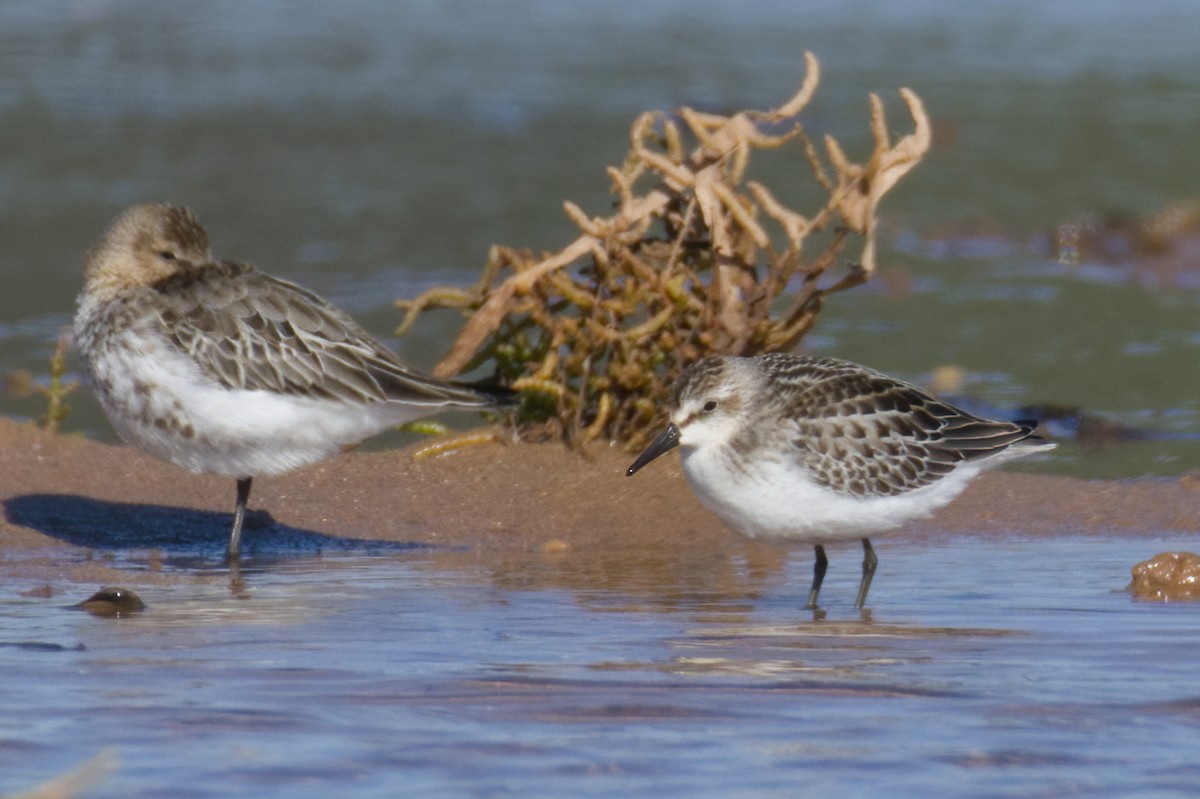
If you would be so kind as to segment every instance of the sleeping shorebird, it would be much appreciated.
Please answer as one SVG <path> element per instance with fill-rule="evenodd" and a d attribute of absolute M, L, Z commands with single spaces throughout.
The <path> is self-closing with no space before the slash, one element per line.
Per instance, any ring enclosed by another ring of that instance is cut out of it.
<path fill-rule="evenodd" d="M 126 442 L 185 469 L 237 478 L 237 497 L 227 556 L 236 560 L 252 478 L 282 473 L 327 458 L 393 426 L 452 408 L 483 409 L 512 404 L 516 396 L 507 389 L 436 380 L 415 372 L 344 313 L 310 291 L 241 263 L 213 260 L 206 233 L 189 209 L 163 204 L 135 206 L 120 214 L 88 254 L 74 325 L 76 342 L 92 385 L 112 425 Z"/>

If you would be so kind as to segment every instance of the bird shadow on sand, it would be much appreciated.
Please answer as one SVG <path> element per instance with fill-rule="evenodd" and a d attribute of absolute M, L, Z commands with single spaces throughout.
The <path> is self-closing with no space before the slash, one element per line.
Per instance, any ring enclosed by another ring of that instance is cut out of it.
<path fill-rule="evenodd" d="M 71 494 L 29 494 L 11 498 L 4 503 L 8 523 L 29 528 L 70 545 L 105 550 L 159 549 L 178 566 L 199 565 L 224 557 L 232 518 L 231 514 L 157 505 L 111 502 Z M 401 552 L 424 548 L 423 544 L 408 542 L 373 541 L 335 536 L 280 524 L 267 511 L 249 511 L 246 516 L 241 545 L 242 559 L 265 559 L 338 553 L 368 554 Z"/>

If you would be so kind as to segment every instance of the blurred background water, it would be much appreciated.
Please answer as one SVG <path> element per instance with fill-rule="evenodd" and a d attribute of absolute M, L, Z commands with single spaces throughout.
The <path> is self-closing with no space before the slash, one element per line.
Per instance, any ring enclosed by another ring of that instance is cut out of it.
<path fill-rule="evenodd" d="M 896 136 L 912 128 L 895 91 L 906 85 L 921 93 L 936 125 L 936 143 L 927 160 L 885 201 L 880 280 L 832 300 L 805 346 L 927 383 L 940 365 L 959 368 L 949 389 L 1000 413 L 1031 404 L 1065 407 L 1067 436 L 1083 410 L 1110 426 L 1151 431 L 1153 441 L 1118 447 L 1065 448 L 1050 469 L 1085 475 L 1175 474 L 1200 465 L 1195 438 L 1200 435 L 1199 213 L 1184 204 L 1200 195 L 1200 160 L 1191 157 L 1200 115 L 1200 5 L 1179 0 L 1133 6 L 1118 1 L 949 5 L 929 0 L 811 3 L 792 0 L 601 2 L 236 2 L 158 3 L 147 0 L 8 1 L 0 15 L 0 364 L 44 376 L 55 339 L 69 324 L 85 251 L 115 214 L 131 203 L 162 199 L 193 206 L 210 231 L 217 256 L 242 260 L 314 287 L 386 337 L 401 318 L 391 302 L 437 284 L 473 282 L 491 243 L 554 250 L 576 235 L 560 208 L 565 198 L 598 215 L 610 202 L 604 168 L 624 158 L 630 121 L 643 109 L 772 107 L 792 95 L 803 77 L 802 53 L 811 48 L 822 61 L 824 83 L 803 120 L 813 136 L 832 132 L 860 159 L 869 153 L 867 92 L 883 95 Z M 428 368 L 442 355 L 460 321 L 450 313 L 424 324 L 397 345 L 412 362 Z M 81 391 L 66 427 L 112 437 L 90 396 Z M 798 152 L 771 165 L 776 186 L 809 180 Z M 42 402 L 9 394 L 0 412 L 33 417 Z M 1146 242 L 1152 223 L 1168 226 L 1170 235 Z"/>

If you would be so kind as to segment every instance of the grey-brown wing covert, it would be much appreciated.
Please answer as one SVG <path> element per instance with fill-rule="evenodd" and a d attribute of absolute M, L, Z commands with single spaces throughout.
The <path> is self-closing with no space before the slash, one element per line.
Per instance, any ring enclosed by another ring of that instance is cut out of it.
<path fill-rule="evenodd" d="M 410 403 L 488 405 L 496 399 L 469 386 L 432 380 L 414 372 L 343 312 L 303 288 L 265 274 L 245 264 L 224 262 L 204 265 L 172 276 L 150 287 L 170 301 L 159 315 L 160 328 L 173 344 L 190 356 L 204 373 L 229 388 L 268 391 L 359 403 L 399 400 Z"/>
<path fill-rule="evenodd" d="M 766 366 L 786 389 L 778 393 L 786 396 L 786 414 L 795 424 L 794 452 L 816 481 L 837 491 L 860 496 L 896 495 L 933 483 L 962 463 L 996 454 L 1032 434 L 1033 424 L 983 420 L 937 399 L 916 386 L 832 357 L 768 360 Z"/>

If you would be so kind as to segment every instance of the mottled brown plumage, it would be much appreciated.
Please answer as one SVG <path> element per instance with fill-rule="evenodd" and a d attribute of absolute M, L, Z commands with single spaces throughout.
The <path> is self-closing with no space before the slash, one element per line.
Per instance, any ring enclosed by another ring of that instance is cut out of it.
<path fill-rule="evenodd" d="M 173 343 L 192 358 L 205 374 L 228 388 L 271 391 L 363 403 L 398 399 L 411 403 L 427 403 L 434 406 L 454 402 L 479 405 L 481 396 L 477 388 L 429 379 L 414 372 L 340 310 L 297 285 L 266 275 L 245 264 L 225 262 L 202 265 L 170 276 L 146 287 L 165 300 L 157 315 L 159 325 Z"/>

